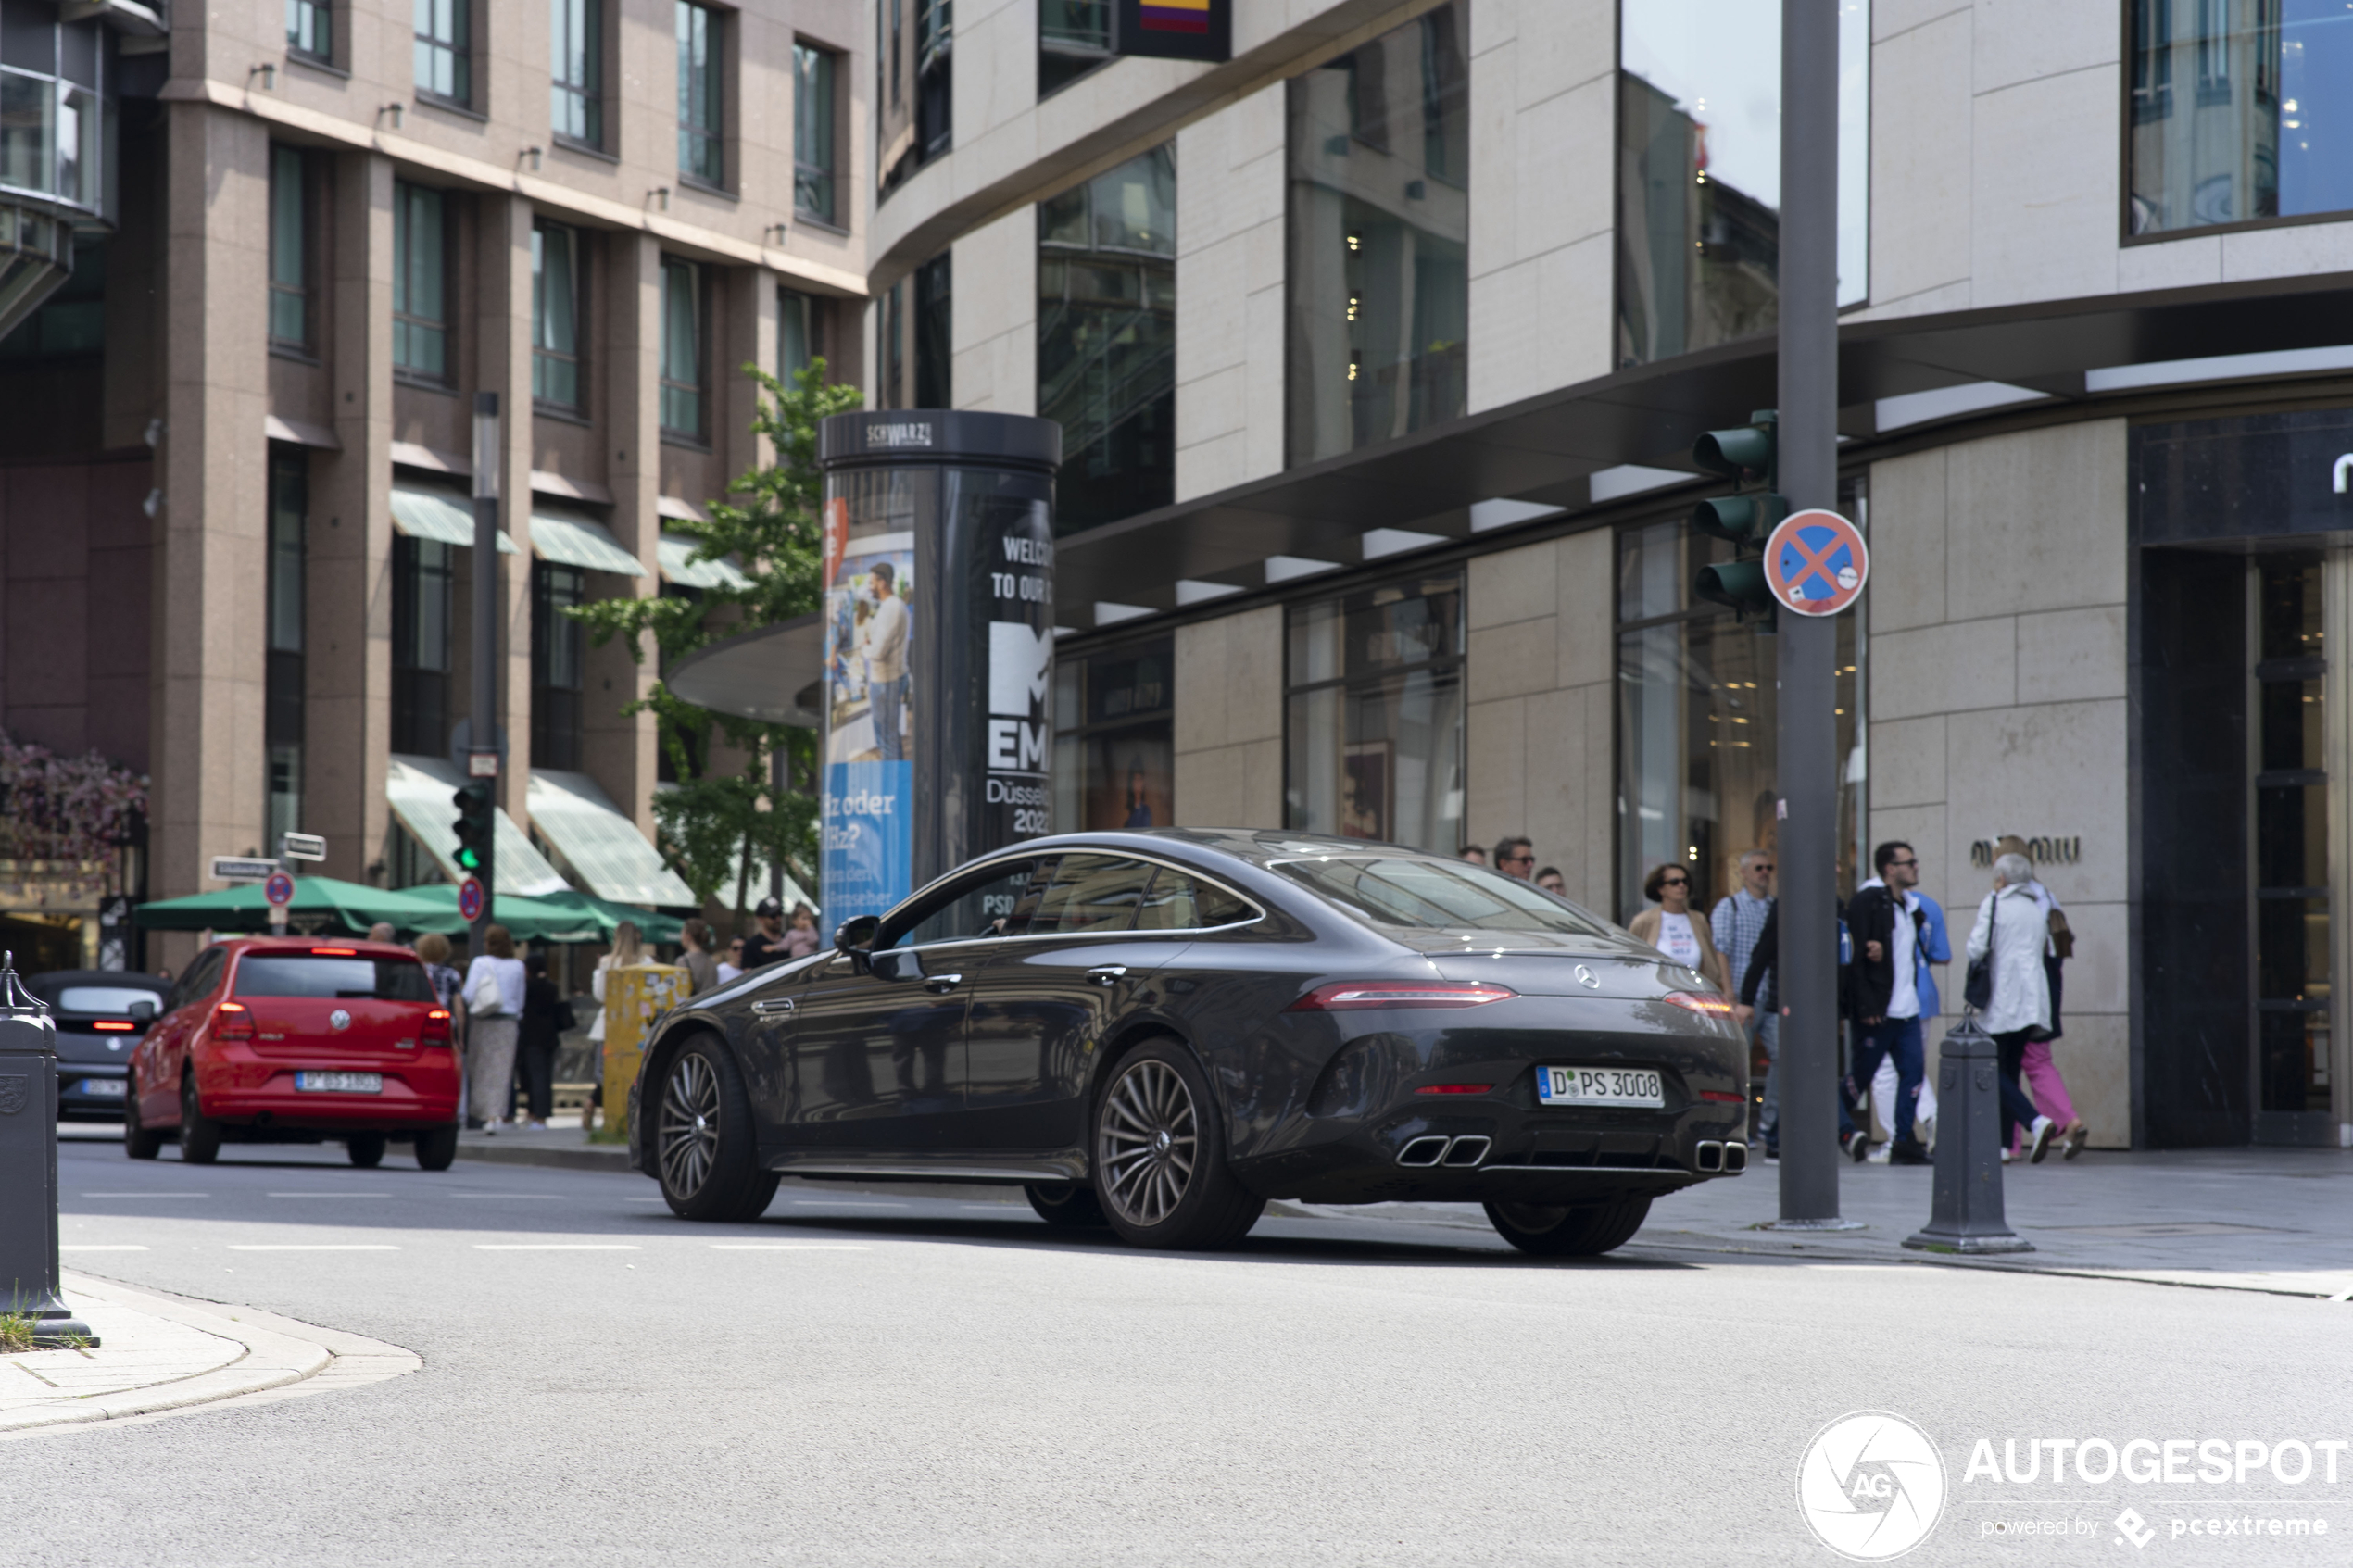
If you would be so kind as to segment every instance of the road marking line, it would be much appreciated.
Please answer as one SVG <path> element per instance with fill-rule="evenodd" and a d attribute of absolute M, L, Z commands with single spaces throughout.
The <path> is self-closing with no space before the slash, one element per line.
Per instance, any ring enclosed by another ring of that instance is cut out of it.
<path fill-rule="evenodd" d="M 711 1249 L 738 1251 L 862 1250 L 871 1250 L 868 1247 L 855 1244 L 770 1243 L 711 1243 Z"/>
<path fill-rule="evenodd" d="M 474 1249 L 495 1251 L 594 1251 L 637 1250 L 642 1248 L 635 1244 L 474 1244 Z"/>
<path fill-rule="evenodd" d="M 357 1190 L 353 1191 L 323 1192 L 270 1192 L 265 1195 L 274 1198 L 327 1198 L 390 1197 L 397 1195 L 388 1191 L 371 1191 Z"/>
<path fill-rule="evenodd" d="M 389 1251 L 401 1249 L 391 1244 L 229 1244 L 228 1250 L 245 1252 L 332 1252 Z"/>
<path fill-rule="evenodd" d="M 1023 1212 L 1027 1210 L 1027 1205 L 1002 1202 L 998 1203 L 961 1203 L 957 1206 L 963 1210 L 986 1211 L 1004 1213 L 1009 1212 Z"/>
<path fill-rule="evenodd" d="M 203 1192 L 175 1191 L 135 1192 L 132 1191 L 84 1191 L 79 1195 L 84 1198 L 205 1198 L 210 1195 Z"/>
<path fill-rule="evenodd" d="M 526 1193 L 469 1192 L 452 1191 L 444 1195 L 450 1198 L 547 1200 L 566 1200 L 570 1195 Z"/>
<path fill-rule="evenodd" d="M 816 1199 L 790 1199 L 791 1206 L 801 1207 L 825 1207 L 902 1210 L 910 1207 L 908 1203 L 890 1201 L 836 1200 Z"/>
<path fill-rule="evenodd" d="M 150 1249 L 145 1245 L 134 1244 L 111 1245 L 104 1244 L 61 1244 L 59 1250 L 63 1252 L 122 1252 L 144 1251 Z"/>

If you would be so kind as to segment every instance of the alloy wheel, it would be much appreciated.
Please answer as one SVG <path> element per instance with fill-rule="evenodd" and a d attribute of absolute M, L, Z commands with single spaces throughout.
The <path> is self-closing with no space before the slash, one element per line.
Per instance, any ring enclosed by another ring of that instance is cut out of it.
<path fill-rule="evenodd" d="M 1190 1189 L 1200 1146 L 1194 1099 L 1181 1075 L 1169 1063 L 1147 1058 L 1127 1068 L 1109 1091 L 1098 1121 L 1098 1160 L 1103 1195 L 1126 1223 L 1140 1227 L 1159 1226 L 1174 1213 Z"/>
<path fill-rule="evenodd" d="M 716 1073 L 700 1053 L 689 1050 L 679 1057 L 669 1074 L 661 1103 L 657 1148 L 663 1180 L 672 1192 L 684 1196 L 698 1193 L 714 1166 L 719 1144 L 720 1094 Z"/>

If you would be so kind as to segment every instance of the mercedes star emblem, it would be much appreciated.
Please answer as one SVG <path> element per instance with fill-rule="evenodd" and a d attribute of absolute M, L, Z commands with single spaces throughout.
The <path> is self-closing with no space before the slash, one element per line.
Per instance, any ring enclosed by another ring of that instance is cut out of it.
<path fill-rule="evenodd" d="M 1579 964 L 1575 971 L 1575 977 L 1579 984 L 1589 989 L 1599 989 L 1601 983 L 1594 972 L 1588 966 Z"/>

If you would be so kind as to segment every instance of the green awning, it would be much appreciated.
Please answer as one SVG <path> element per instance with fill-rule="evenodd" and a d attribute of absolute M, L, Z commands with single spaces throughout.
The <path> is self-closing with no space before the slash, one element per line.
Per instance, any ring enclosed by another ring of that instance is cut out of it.
<path fill-rule="evenodd" d="M 296 876 L 295 900 L 288 906 L 290 928 L 308 927 L 312 933 L 360 935 L 378 922 L 389 922 L 403 936 L 428 930 L 452 929 L 437 903 L 409 891 L 386 890 L 321 876 Z M 145 930 L 258 932 L 271 929 L 263 884 L 256 882 L 219 892 L 148 903 L 135 908 L 134 922 Z M 449 912 L 454 916 L 454 889 Z"/>
<path fill-rule="evenodd" d="M 620 544 L 603 524 L 590 519 L 534 511 L 531 520 L 531 536 L 534 554 L 540 559 L 597 571 L 630 576 L 646 576 L 645 566 Z"/>
<path fill-rule="evenodd" d="M 386 792 L 389 807 L 409 836 L 431 855 L 451 883 L 462 880 L 465 873 L 457 864 L 456 809 L 452 798 L 465 781 L 455 766 L 442 759 L 396 753 L 387 764 Z M 502 809 L 495 816 L 494 852 L 497 887 L 528 896 L 567 889 L 569 885 Z"/>
<path fill-rule="evenodd" d="M 703 589 L 742 589 L 751 587 L 751 582 L 734 563 L 721 557 L 697 561 L 690 558 L 702 541 L 687 535 L 665 533 L 659 536 L 657 553 L 661 574 L 666 581 Z"/>
<path fill-rule="evenodd" d="M 529 780 L 527 804 L 533 826 L 568 867 L 573 881 L 598 897 L 619 905 L 695 907 L 698 902 L 691 889 L 671 870 L 634 821 L 623 814 L 593 779 L 585 773 L 535 768 Z"/>
<path fill-rule="evenodd" d="M 563 896 L 534 897 L 505 893 L 495 894 L 491 912 L 491 922 L 504 926 L 518 942 L 597 943 L 610 941 L 614 922 L 577 902 L 583 896 L 567 891 Z M 440 922 L 428 927 L 457 936 L 468 928 L 457 912 L 457 888 L 447 884 L 416 886 L 402 891 L 434 909 Z M 676 940 L 678 921 L 667 921 L 670 935 L 659 938 L 648 923 L 663 920 L 629 909 L 627 917 L 637 919 L 648 940 Z"/>
<path fill-rule="evenodd" d="M 442 492 L 395 485 L 391 493 L 390 505 L 396 531 L 407 536 L 470 548 L 474 541 L 474 520 L 469 501 Z M 498 547 L 501 554 L 520 554 L 519 549 L 504 529 L 498 532 Z"/>

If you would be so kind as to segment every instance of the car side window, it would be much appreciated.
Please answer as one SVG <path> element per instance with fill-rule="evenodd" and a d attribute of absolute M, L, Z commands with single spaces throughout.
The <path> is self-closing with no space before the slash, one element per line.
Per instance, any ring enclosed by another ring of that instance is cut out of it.
<path fill-rule="evenodd" d="M 205 997 L 215 987 L 225 961 L 225 954 L 217 948 L 200 955 L 184 973 L 170 1000 L 170 1011 Z"/>
<path fill-rule="evenodd" d="M 1132 929 L 1156 868 L 1148 863 L 1122 857 L 1096 854 L 1065 855 L 1027 927 L 1028 935 L 1124 931 Z"/>
<path fill-rule="evenodd" d="M 982 938 L 1015 934 L 1036 906 L 1039 872 L 1052 863 L 1026 859 L 994 864 L 986 873 L 945 888 L 923 905 L 895 917 L 878 943 L 880 947 L 924 946 L 935 943 Z"/>
<path fill-rule="evenodd" d="M 1135 927 L 1139 931 L 1168 931 L 1199 929 L 1233 923 L 1249 919 L 1254 911 L 1244 900 L 1214 884 L 1172 867 L 1160 867 L 1142 899 Z"/>

